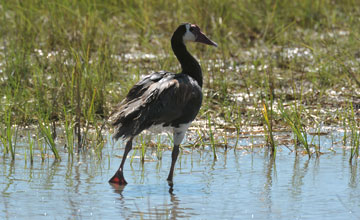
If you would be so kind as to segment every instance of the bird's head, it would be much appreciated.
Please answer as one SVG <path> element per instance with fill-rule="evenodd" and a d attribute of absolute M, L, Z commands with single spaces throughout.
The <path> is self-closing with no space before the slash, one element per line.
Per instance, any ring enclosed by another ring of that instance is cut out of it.
<path fill-rule="evenodd" d="M 174 33 L 174 35 L 181 35 L 184 44 L 189 41 L 194 42 L 198 42 L 217 47 L 217 44 L 211 40 L 203 33 L 202 33 L 200 29 L 197 25 L 188 23 L 183 23 L 185 24 L 181 24 Z"/>

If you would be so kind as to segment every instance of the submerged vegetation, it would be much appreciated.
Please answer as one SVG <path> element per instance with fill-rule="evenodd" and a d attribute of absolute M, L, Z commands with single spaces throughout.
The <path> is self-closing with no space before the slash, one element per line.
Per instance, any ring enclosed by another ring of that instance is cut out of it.
<path fill-rule="evenodd" d="M 18 132 L 29 127 L 34 128 L 35 135 L 26 134 L 29 145 L 29 160 L 33 162 L 34 148 L 40 151 L 42 160 L 46 157 L 48 147 L 56 159 L 60 160 L 56 140 L 61 139 L 70 157 L 80 148 L 93 150 L 100 156 L 105 143 L 103 137 L 107 118 L 116 104 L 125 96 L 130 87 L 144 75 L 157 70 L 168 70 L 177 72 L 180 68 L 175 57 L 172 53 L 169 40 L 175 27 L 184 21 L 198 24 L 219 45 L 217 49 L 195 45 L 188 45 L 200 59 L 204 74 L 204 89 L 205 97 L 202 108 L 193 127 L 197 136 L 192 146 L 211 146 L 216 159 L 216 147 L 228 147 L 227 137 L 239 140 L 239 135 L 260 126 L 269 147 L 275 156 L 277 145 L 284 145 L 276 136 L 276 131 L 292 131 L 296 152 L 304 150 L 309 157 L 315 152 L 319 157 L 321 143 L 314 143 L 307 135 L 313 130 L 320 136 L 323 128 L 329 126 L 344 129 L 344 146 L 350 146 L 350 161 L 359 156 L 360 130 L 360 52 L 360 4 L 355 0 L 335 1 L 331 0 L 315 1 L 235 0 L 135 1 L 55 1 L 35 0 L 30 1 L 0 1 L 0 129 L 1 151 L 15 159 Z M 143 162 L 146 154 L 145 143 L 142 138 L 139 149 Z M 153 145 L 159 150 L 157 156 L 161 158 L 162 144 Z"/>

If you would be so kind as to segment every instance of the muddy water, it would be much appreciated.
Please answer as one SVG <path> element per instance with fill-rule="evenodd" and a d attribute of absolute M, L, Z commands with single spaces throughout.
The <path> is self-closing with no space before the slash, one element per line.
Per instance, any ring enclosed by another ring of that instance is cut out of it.
<path fill-rule="evenodd" d="M 68 161 L 68 154 L 62 153 L 62 162 L 54 162 L 51 158 L 42 163 L 38 156 L 32 165 L 24 160 L 24 154 L 18 154 L 13 164 L 7 156 L 0 159 L 0 219 L 7 219 L 360 219 L 360 169 L 356 163 L 350 166 L 348 151 L 339 146 L 332 144 L 341 139 L 341 133 L 331 137 L 322 137 L 321 144 L 323 155 L 318 159 L 310 159 L 305 155 L 297 156 L 286 147 L 280 147 L 275 162 L 270 159 L 265 149 L 259 148 L 240 150 L 217 148 L 218 159 L 214 161 L 211 149 L 185 149 L 179 158 L 174 177 L 175 184 L 173 190 L 169 190 L 166 179 L 170 165 L 171 151 L 164 151 L 162 161 L 158 160 L 154 152 L 148 150 L 144 167 L 136 156 L 131 165 L 128 160 L 125 167 L 125 176 L 129 184 L 123 188 L 115 188 L 107 183 L 119 165 L 124 145 L 120 142 L 113 145 L 110 141 L 104 149 L 101 161 L 91 152 L 81 154 Z M 245 138 L 239 143 L 244 146 L 254 142 L 254 138 Z M 16 152 L 23 152 L 20 146 Z"/>

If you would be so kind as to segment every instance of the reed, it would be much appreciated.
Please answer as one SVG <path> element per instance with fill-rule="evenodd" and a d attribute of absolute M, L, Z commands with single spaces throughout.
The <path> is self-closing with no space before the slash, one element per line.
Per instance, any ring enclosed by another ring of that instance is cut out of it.
<path fill-rule="evenodd" d="M 157 140 L 156 149 L 157 147 L 156 151 L 156 155 L 158 160 L 162 160 L 162 154 L 163 150 L 162 152 L 161 136 L 159 135 L 157 136 Z"/>
<path fill-rule="evenodd" d="M 37 139 L 36 137 L 37 143 L 37 145 L 39 149 L 41 157 L 42 163 L 45 161 L 47 153 L 46 152 L 46 148 L 44 148 L 44 144 L 43 142 L 44 138 L 42 137 L 40 137 L 40 132 L 37 133 Z"/>
<path fill-rule="evenodd" d="M 30 132 L 28 132 L 28 138 L 29 148 L 30 164 L 33 165 L 34 159 L 34 141 L 31 137 Z"/>
<path fill-rule="evenodd" d="M 348 122 L 351 134 L 350 137 L 351 137 L 350 146 L 351 146 L 350 159 L 349 158 L 350 163 L 352 162 L 354 158 L 358 158 L 359 156 L 360 137 L 360 126 L 358 126 L 356 122 L 354 108 L 352 102 L 351 102 L 347 105 L 350 107 L 348 107 L 350 112 Z"/>
<path fill-rule="evenodd" d="M 146 139 L 143 134 L 142 136 L 141 134 L 140 141 L 140 160 L 142 164 L 143 165 L 145 161 L 146 151 L 147 148 L 146 147 L 147 144 Z"/>
<path fill-rule="evenodd" d="M 273 112 L 274 94 L 274 83 L 273 70 L 271 69 L 266 71 L 266 76 L 264 76 L 264 83 L 265 97 L 263 98 L 262 111 L 261 111 L 265 122 L 264 125 L 264 129 L 266 138 L 266 142 L 267 142 L 270 148 L 271 155 L 274 159 L 276 155 L 276 146 L 274 138 L 273 130 L 274 110 Z"/>
<path fill-rule="evenodd" d="M 74 135 L 75 131 L 74 130 L 74 126 L 75 122 L 72 120 L 72 116 L 68 113 L 65 107 L 64 108 L 64 125 L 65 135 L 66 145 L 67 151 L 71 158 L 73 158 L 74 152 Z"/>
<path fill-rule="evenodd" d="M 265 122 L 264 127 L 266 138 L 266 140 L 270 147 L 272 157 L 274 157 L 275 159 L 276 153 L 276 148 L 274 139 L 273 134 L 272 117 L 272 115 L 269 115 L 268 112 L 269 112 L 267 105 L 264 102 L 262 112 L 264 119 Z M 273 111 L 271 110 L 270 110 L 271 113 Z"/>
<path fill-rule="evenodd" d="M 4 118 L 5 123 L 5 127 L 3 130 L 2 134 L 0 134 L 0 139 L 2 143 L 4 148 L 4 152 L 7 154 L 10 152 L 12 160 L 15 160 L 16 145 L 17 135 L 17 129 L 13 124 L 12 126 L 11 111 L 10 111 L 5 114 L 5 120 Z"/>
<path fill-rule="evenodd" d="M 213 152 L 214 160 L 217 160 L 216 147 L 216 146 L 215 140 L 212 128 L 212 121 L 209 113 L 208 116 L 208 130 L 209 134 L 210 144 L 211 147 Z"/>
<path fill-rule="evenodd" d="M 56 147 L 55 141 L 53 137 L 51 127 L 48 121 L 44 121 L 40 120 L 39 123 L 39 131 L 42 135 L 53 154 L 56 160 L 61 160 L 61 158 L 58 151 Z"/>
<path fill-rule="evenodd" d="M 87 145 L 86 140 L 87 142 L 88 137 L 88 133 L 90 128 L 90 123 L 96 124 L 95 120 L 94 119 L 94 113 L 93 115 L 94 109 L 94 102 L 96 95 L 96 87 L 93 92 L 93 94 L 91 100 L 90 105 L 87 109 L 87 112 L 82 113 L 86 116 L 85 118 L 86 124 L 83 132 L 82 145 L 83 146 Z M 97 132 L 96 134 L 98 134 Z"/>
<path fill-rule="evenodd" d="M 295 146 L 297 142 L 300 142 L 304 148 L 310 159 L 312 153 L 311 152 L 310 147 L 308 141 L 306 129 L 301 120 L 301 112 L 299 112 L 295 104 L 290 110 L 285 110 L 281 101 L 278 106 L 279 109 L 283 118 L 287 124 L 291 129 L 294 135 L 295 141 Z"/>

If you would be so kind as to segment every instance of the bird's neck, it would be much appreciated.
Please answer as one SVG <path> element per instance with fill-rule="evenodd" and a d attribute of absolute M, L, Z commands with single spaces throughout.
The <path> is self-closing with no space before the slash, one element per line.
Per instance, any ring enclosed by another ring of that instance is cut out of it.
<path fill-rule="evenodd" d="M 173 38 L 171 41 L 173 51 L 180 63 L 182 68 L 182 72 L 180 73 L 186 74 L 190 76 L 197 81 L 198 85 L 202 88 L 203 80 L 202 71 L 200 66 L 196 59 L 187 51 L 186 47 L 182 41 L 177 41 Z"/>

